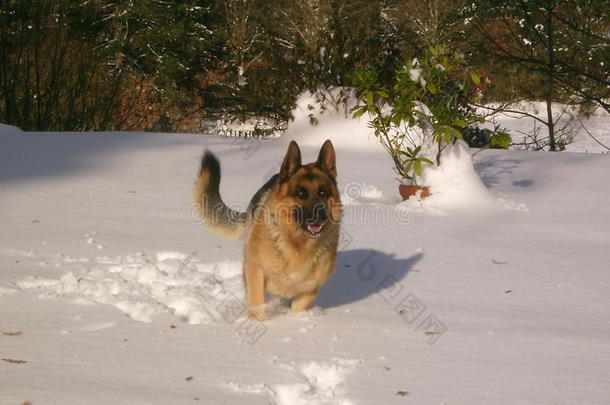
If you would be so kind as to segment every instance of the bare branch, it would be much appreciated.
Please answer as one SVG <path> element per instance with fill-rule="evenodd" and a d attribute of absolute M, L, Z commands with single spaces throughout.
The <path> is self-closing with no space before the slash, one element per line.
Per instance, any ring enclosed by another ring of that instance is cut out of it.
<path fill-rule="evenodd" d="M 610 151 L 610 147 L 607 146 L 600 141 L 594 136 L 591 133 L 585 126 L 580 118 L 578 118 L 578 120 L 581 126 L 588 135 L 589 136 L 596 142 L 601 146 Z"/>

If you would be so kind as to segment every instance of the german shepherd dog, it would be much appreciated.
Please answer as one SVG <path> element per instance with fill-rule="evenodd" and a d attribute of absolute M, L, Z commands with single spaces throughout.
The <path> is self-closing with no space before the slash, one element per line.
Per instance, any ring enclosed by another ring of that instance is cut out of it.
<path fill-rule="evenodd" d="M 297 312 L 306 310 L 315 300 L 321 285 L 331 276 L 335 267 L 342 211 L 336 180 L 335 152 L 331 141 L 327 140 L 322 147 L 316 162 L 302 165 L 301 152 L 296 142 L 290 143 L 279 172 L 272 177 L 255 193 L 245 213 L 237 212 L 226 206 L 219 193 L 220 174 L 220 163 L 211 152 L 206 151 L 202 159 L 201 168 L 193 190 L 193 199 L 203 222 L 213 231 L 230 239 L 245 238 L 243 274 L 250 316 L 257 319 L 265 318 L 265 291 L 277 296 L 291 299 L 291 310 Z"/>

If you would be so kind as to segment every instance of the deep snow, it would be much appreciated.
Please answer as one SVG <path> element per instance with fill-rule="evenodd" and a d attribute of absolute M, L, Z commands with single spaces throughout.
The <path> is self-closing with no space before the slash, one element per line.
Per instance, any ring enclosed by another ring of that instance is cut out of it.
<path fill-rule="evenodd" d="M 390 160 L 366 135 L 366 124 L 328 118 L 312 129 L 296 123 L 283 138 L 259 141 L 224 138 L 210 135 L 75 133 L 23 133 L 6 126 L 0 127 L 0 374 L 0 403 L 122 404 L 241 403 L 290 405 L 307 404 L 607 404 L 610 394 L 606 376 L 610 370 L 609 185 L 610 155 L 486 150 L 475 156 L 474 166 L 480 178 L 456 179 L 450 198 L 399 203 Z M 240 268 L 241 244 L 219 239 L 192 219 L 189 194 L 203 148 L 210 148 L 220 157 L 223 173 L 221 192 L 225 201 L 245 205 L 253 193 L 279 166 L 289 138 L 301 141 L 305 161 L 313 161 L 323 138 L 334 138 L 338 157 L 339 184 L 347 207 L 336 273 L 321 291 L 316 307 L 304 314 L 290 314 L 279 300 L 272 301 L 272 318 L 263 323 L 249 322 L 243 315 Z M 599 116 L 600 128 L 606 128 L 610 119 Z"/>

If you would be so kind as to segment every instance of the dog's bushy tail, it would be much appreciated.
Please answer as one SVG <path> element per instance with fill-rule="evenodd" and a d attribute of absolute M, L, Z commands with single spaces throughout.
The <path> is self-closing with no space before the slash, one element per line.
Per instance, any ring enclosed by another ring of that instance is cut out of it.
<path fill-rule="evenodd" d="M 220 164 L 217 158 L 211 152 L 206 151 L 202 159 L 201 166 L 197 180 L 195 182 L 193 190 L 193 201 L 195 205 L 196 212 L 203 223 L 207 225 L 212 231 L 229 239 L 237 239 L 241 237 L 245 234 L 247 222 L 247 214 L 230 209 L 223 201 L 219 192 L 219 187 L 221 175 Z"/>

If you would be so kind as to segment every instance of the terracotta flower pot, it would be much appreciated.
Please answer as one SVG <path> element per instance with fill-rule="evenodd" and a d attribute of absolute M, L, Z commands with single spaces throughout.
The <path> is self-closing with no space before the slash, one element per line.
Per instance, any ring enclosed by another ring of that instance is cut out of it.
<path fill-rule="evenodd" d="M 405 200 L 414 195 L 421 190 L 420 196 L 422 199 L 430 196 L 430 192 L 428 186 L 423 186 L 403 185 L 402 183 L 399 187 L 399 192 L 404 201 Z"/>

